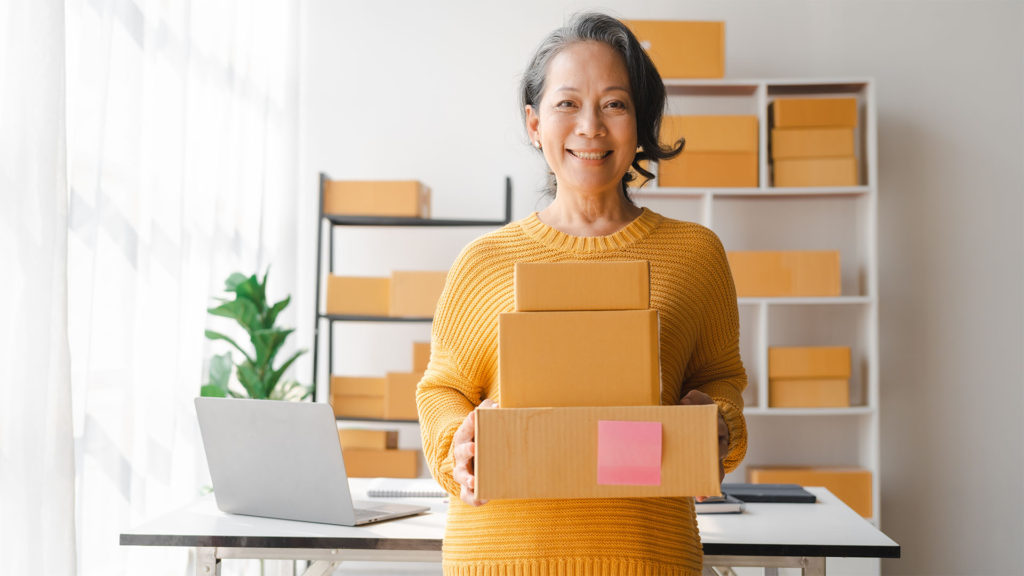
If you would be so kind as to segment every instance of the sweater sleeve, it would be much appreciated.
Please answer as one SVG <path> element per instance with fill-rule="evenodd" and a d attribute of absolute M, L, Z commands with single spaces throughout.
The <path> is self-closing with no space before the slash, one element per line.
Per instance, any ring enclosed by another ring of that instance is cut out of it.
<path fill-rule="evenodd" d="M 747 431 L 743 410 L 744 403 L 742 394 L 747 385 L 747 376 L 739 352 L 739 319 L 735 287 L 724 248 L 713 232 L 708 231 L 709 254 L 707 255 L 708 275 L 702 300 L 705 304 L 700 327 L 702 338 L 696 354 L 693 372 L 688 375 L 683 393 L 691 389 L 700 390 L 712 398 L 719 407 L 729 432 L 729 448 L 724 463 L 725 472 L 733 471 L 744 458 L 747 446 Z"/>

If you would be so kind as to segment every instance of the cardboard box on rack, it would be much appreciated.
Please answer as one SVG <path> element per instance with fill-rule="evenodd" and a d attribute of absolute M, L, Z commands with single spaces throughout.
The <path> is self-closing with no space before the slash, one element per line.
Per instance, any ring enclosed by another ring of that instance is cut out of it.
<path fill-rule="evenodd" d="M 381 419 L 385 417 L 384 408 L 385 396 L 332 394 L 330 399 L 336 418 L 364 418 Z"/>
<path fill-rule="evenodd" d="M 613 261 L 600 262 L 516 263 L 514 274 L 514 294 L 516 311 L 641 310 L 648 310 L 650 302 L 649 277 L 649 261 Z"/>
<path fill-rule="evenodd" d="M 422 373 L 407 373 L 389 372 L 387 376 L 387 385 L 384 397 L 384 418 L 391 420 L 418 420 L 418 413 L 416 403 L 416 388 L 422 377 Z"/>
<path fill-rule="evenodd" d="M 724 152 L 757 154 L 759 145 L 758 133 L 759 121 L 757 115 L 682 115 L 682 116 L 664 116 L 661 131 L 661 141 L 667 144 L 674 144 L 680 137 L 685 139 L 685 152 L 718 153 Z"/>
<path fill-rule="evenodd" d="M 810 127 L 856 127 L 858 117 L 858 106 L 856 98 L 848 97 L 840 98 L 777 98 L 770 104 L 771 111 L 772 127 L 777 128 Z"/>
<path fill-rule="evenodd" d="M 500 405 L 509 408 L 548 406 L 623 406 L 660 404 L 659 322 L 657 310 L 521 312 L 501 313 L 499 317 L 499 365 Z"/>
<path fill-rule="evenodd" d="M 342 452 L 345 465 L 345 470 L 348 477 L 365 478 L 385 477 L 396 478 L 417 478 L 418 472 L 419 450 L 391 450 L 349 449 Z"/>
<path fill-rule="evenodd" d="M 812 378 L 836 378 L 849 379 L 851 372 L 851 347 L 835 346 L 815 346 L 813 347 L 769 347 L 768 354 L 768 370 L 769 378 L 789 379 Z"/>
<path fill-rule="evenodd" d="M 397 449 L 398 434 L 398 430 L 382 430 L 360 429 L 342 428 L 338 431 L 341 446 L 343 450 L 354 449 L 367 449 L 376 450 Z"/>
<path fill-rule="evenodd" d="M 390 315 L 396 317 L 414 317 L 429 318 L 433 316 L 440 296 L 444 287 L 447 271 L 393 271 L 391 279 L 391 292 Z"/>
<path fill-rule="evenodd" d="M 769 406 L 773 408 L 808 408 L 849 407 L 849 378 L 771 378 L 769 382 Z"/>
<path fill-rule="evenodd" d="M 330 389 L 332 395 L 365 396 L 383 396 L 385 392 L 387 381 L 386 377 L 365 377 L 331 376 Z"/>
<path fill-rule="evenodd" d="M 326 310 L 328 314 L 344 315 L 387 316 L 390 308 L 390 292 L 391 282 L 390 278 L 338 276 L 330 275 L 327 281 L 327 287 Z"/>
<path fill-rule="evenodd" d="M 862 516 L 869 517 L 873 516 L 872 499 L 872 474 L 870 470 L 859 468 L 794 467 L 747 467 L 748 482 L 765 484 L 784 483 L 791 483 L 803 486 L 823 486 Z"/>
<path fill-rule="evenodd" d="M 727 254 L 738 297 L 838 297 L 841 291 L 840 253 L 836 251 L 731 251 Z"/>
<path fill-rule="evenodd" d="M 430 218 L 430 189 L 421 182 L 413 180 L 403 181 L 344 181 L 330 180 L 325 183 L 323 210 L 325 214 L 340 215 L 381 216 L 419 218 Z"/>
<path fill-rule="evenodd" d="M 413 372 L 425 372 L 429 364 L 431 349 L 431 342 L 413 342 Z"/>
<path fill-rule="evenodd" d="M 758 187 L 758 153 L 693 152 L 684 150 L 684 152 L 674 159 L 660 162 L 658 169 L 658 186 L 663 187 Z"/>
<path fill-rule="evenodd" d="M 771 132 L 771 158 L 776 159 L 838 157 L 855 157 L 855 143 L 854 128 L 828 128 L 774 128 Z"/>
<path fill-rule="evenodd" d="M 477 411 L 477 446 L 475 462 L 477 494 L 484 499 L 539 498 L 650 497 L 719 495 L 717 431 L 717 407 L 713 405 L 675 406 L 512 408 L 481 409 Z"/>
<path fill-rule="evenodd" d="M 858 175 L 856 157 L 819 158 L 798 158 L 776 159 L 773 164 L 773 183 L 775 187 L 841 186 L 858 186 Z"/>
<path fill-rule="evenodd" d="M 649 55 L 663 78 L 722 78 L 725 74 L 725 23 L 704 21 L 672 21 L 624 20 Z"/>

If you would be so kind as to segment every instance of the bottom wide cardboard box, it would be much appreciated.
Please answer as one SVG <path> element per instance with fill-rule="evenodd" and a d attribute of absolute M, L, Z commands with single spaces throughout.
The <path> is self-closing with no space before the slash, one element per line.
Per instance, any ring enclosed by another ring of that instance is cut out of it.
<path fill-rule="evenodd" d="M 858 468 L 816 467 L 747 467 L 748 482 L 759 484 L 780 484 L 790 483 L 805 486 L 823 486 L 856 512 L 868 518 L 873 515 L 872 486 L 872 474 L 870 470 Z"/>
<path fill-rule="evenodd" d="M 510 408 L 482 409 L 477 411 L 477 447 L 475 459 L 477 494 L 482 499 L 704 496 L 720 495 L 717 438 L 717 405 L 669 406 Z"/>

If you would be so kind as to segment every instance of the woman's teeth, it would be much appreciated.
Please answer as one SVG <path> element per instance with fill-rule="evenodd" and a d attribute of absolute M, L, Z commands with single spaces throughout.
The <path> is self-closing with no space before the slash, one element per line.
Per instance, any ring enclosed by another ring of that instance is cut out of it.
<path fill-rule="evenodd" d="M 592 153 L 584 152 L 580 152 L 569 150 L 571 154 L 581 159 L 588 160 L 599 160 L 607 156 L 611 151 L 603 152 L 596 152 Z"/>

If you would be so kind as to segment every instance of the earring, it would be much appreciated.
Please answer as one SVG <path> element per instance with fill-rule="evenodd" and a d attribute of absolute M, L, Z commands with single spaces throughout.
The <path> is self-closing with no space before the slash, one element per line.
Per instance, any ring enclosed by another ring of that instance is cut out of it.
<path fill-rule="evenodd" d="M 643 147 L 640 145 L 638 145 L 636 149 L 635 153 L 639 154 L 640 153 L 643 151 Z"/>
<path fill-rule="evenodd" d="M 541 150 L 542 150 L 542 147 L 540 142 L 538 141 L 540 140 L 535 140 L 534 142 L 533 140 L 533 145 L 536 149 Z"/>

